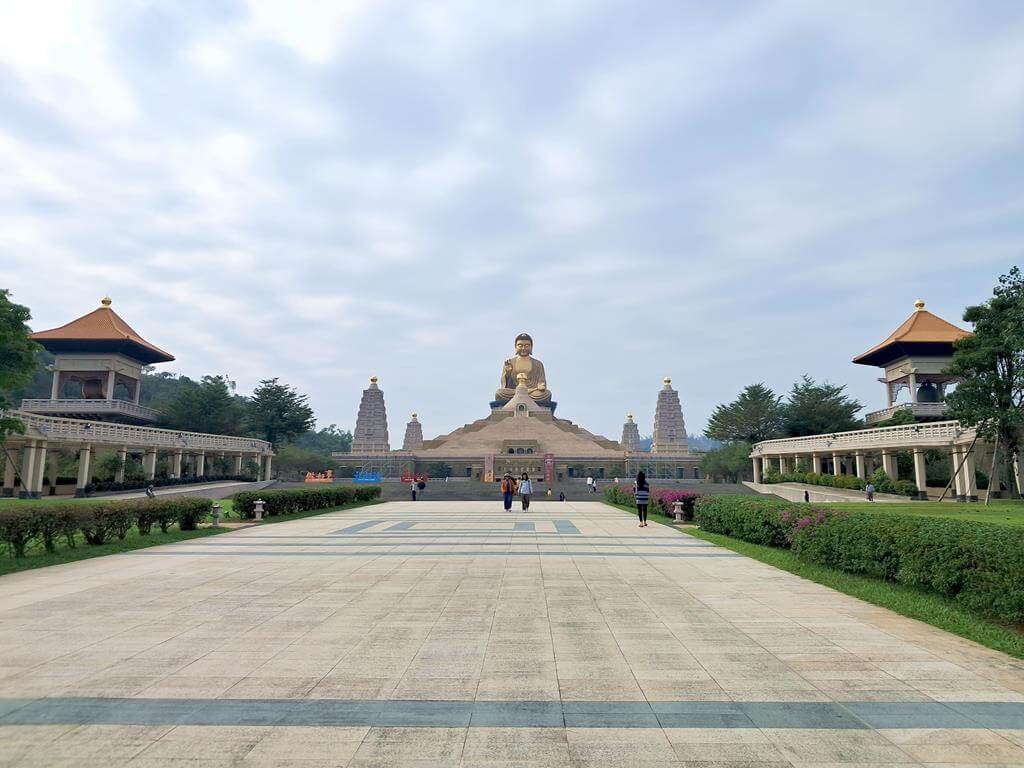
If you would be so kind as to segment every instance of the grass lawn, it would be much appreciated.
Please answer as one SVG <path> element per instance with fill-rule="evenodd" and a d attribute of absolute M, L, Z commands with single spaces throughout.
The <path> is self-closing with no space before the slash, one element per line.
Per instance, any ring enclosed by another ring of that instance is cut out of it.
<path fill-rule="evenodd" d="M 1018 658 L 1024 658 L 1024 634 L 968 611 L 954 601 L 939 595 L 861 575 L 849 574 L 799 560 L 791 551 L 754 544 L 693 528 L 684 528 L 683 533 L 705 540 L 870 603 L 923 622 Z"/>
<path fill-rule="evenodd" d="M 969 504 L 933 502 L 880 503 L 870 504 L 862 502 L 813 504 L 817 506 L 849 511 L 870 511 L 874 513 L 905 514 L 987 522 L 1011 525 L 1024 525 L 1024 501 L 994 500 L 988 507 L 983 503 Z"/>
<path fill-rule="evenodd" d="M 41 544 L 28 547 L 25 557 L 16 558 L 8 554 L 0 554 L 0 576 L 11 573 L 145 548 L 230 532 L 232 528 L 212 528 L 207 524 L 194 531 L 180 531 L 176 527 L 163 534 L 157 526 L 147 537 L 139 534 L 138 529 L 133 527 L 123 540 L 114 539 L 102 545 L 87 545 L 80 533 L 76 537 L 76 546 L 69 549 L 62 537 L 57 543 L 56 552 L 46 553 Z M 264 518 L 260 523 L 248 521 L 254 525 L 266 525 L 356 508 L 382 502 L 378 499 L 368 502 L 358 502 L 323 510 L 316 510 Z M 218 500 L 222 507 L 222 521 L 237 522 L 238 518 L 232 516 L 233 504 L 231 499 Z M 82 503 L 97 503 L 108 499 L 78 499 Z M 20 504 L 42 503 L 36 501 L 14 500 Z"/>

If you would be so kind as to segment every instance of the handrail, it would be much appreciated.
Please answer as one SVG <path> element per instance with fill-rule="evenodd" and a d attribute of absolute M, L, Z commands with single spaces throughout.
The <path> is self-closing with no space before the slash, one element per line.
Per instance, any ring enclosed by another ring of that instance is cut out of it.
<path fill-rule="evenodd" d="M 881 448 L 930 444 L 940 445 L 949 444 L 961 438 L 970 439 L 974 434 L 974 428 L 963 428 L 957 420 L 900 425 L 809 436 L 785 438 L 762 441 L 753 446 L 752 456 L 794 452 L 837 451 L 843 449 Z"/>
<path fill-rule="evenodd" d="M 46 416 L 17 410 L 0 413 L 17 419 L 24 423 L 28 430 L 34 430 L 45 440 L 61 440 L 77 443 L 93 443 L 166 448 L 234 451 L 264 455 L 272 455 L 272 444 L 266 441 L 251 438 L 179 431 L 154 427 Z M 40 439 L 29 434 L 29 439 Z"/>
<path fill-rule="evenodd" d="M 75 398 L 63 398 L 59 399 L 22 399 L 21 410 L 27 412 L 44 414 L 48 412 L 116 412 L 156 420 L 161 414 L 156 410 L 130 401 L 118 400 Z"/>
<path fill-rule="evenodd" d="M 894 405 L 884 409 L 867 413 L 864 417 L 865 422 L 869 423 L 886 420 L 893 417 L 898 412 L 907 411 L 915 416 L 932 417 L 946 415 L 949 406 L 943 402 L 937 403 L 905 403 Z"/>

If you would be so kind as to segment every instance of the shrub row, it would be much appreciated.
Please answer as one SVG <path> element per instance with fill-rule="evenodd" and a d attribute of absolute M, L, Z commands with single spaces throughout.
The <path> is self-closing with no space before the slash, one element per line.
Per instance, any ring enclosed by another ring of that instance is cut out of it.
<path fill-rule="evenodd" d="M 661 514 L 671 516 L 673 512 L 675 500 L 682 502 L 683 515 L 685 520 L 693 520 L 695 502 L 705 494 L 695 492 L 670 489 L 663 489 L 651 488 L 649 510 Z M 631 486 L 619 485 L 611 485 L 606 488 L 604 494 L 605 499 L 608 503 L 625 506 L 635 506 L 634 490 Z"/>
<path fill-rule="evenodd" d="M 253 492 L 238 492 L 232 497 L 235 511 L 242 517 L 254 518 L 254 502 L 262 497 L 264 503 L 264 514 L 272 516 L 331 508 L 355 502 L 364 502 L 372 500 L 380 496 L 382 489 L 378 486 L 325 486 L 325 487 L 276 490 Z"/>
<path fill-rule="evenodd" d="M 181 530 L 192 530 L 211 513 L 213 501 L 205 498 L 184 497 L 173 499 L 143 499 L 91 504 L 61 502 L 20 504 L 0 508 L 0 538 L 14 557 L 22 557 L 30 545 L 41 544 L 47 552 L 54 552 L 58 540 L 63 539 L 68 547 L 75 547 L 78 532 L 90 545 L 101 545 L 113 536 L 123 540 L 132 527 L 136 526 L 142 535 L 149 535 L 154 525 L 166 533 L 171 525 L 177 524 Z"/>
<path fill-rule="evenodd" d="M 155 487 L 171 486 L 207 482 L 228 481 L 251 482 L 255 480 L 252 476 L 242 475 L 212 475 L 208 474 L 203 476 L 185 476 L 176 478 L 158 477 L 151 481 L 143 480 L 133 480 L 121 482 L 105 481 L 88 484 L 85 488 L 86 495 L 93 493 L 143 489 L 151 484 Z"/>
<path fill-rule="evenodd" d="M 843 475 L 839 476 L 809 472 L 793 472 L 781 473 L 776 470 L 771 470 L 764 475 L 764 483 L 794 482 L 822 486 L 858 490 L 864 490 L 868 480 L 852 475 Z M 908 496 L 917 496 L 918 488 L 913 482 L 906 480 L 892 480 L 883 469 L 878 469 L 873 474 L 870 479 L 877 492 Z"/>
<path fill-rule="evenodd" d="M 802 560 L 854 574 L 860 574 L 931 591 L 953 599 L 972 610 L 1008 622 L 1024 622 L 1024 528 L 979 522 L 871 512 L 843 512 L 813 508 L 784 501 L 738 496 L 714 496 L 698 500 L 694 518 L 703 530 L 775 547 L 789 548 Z"/>

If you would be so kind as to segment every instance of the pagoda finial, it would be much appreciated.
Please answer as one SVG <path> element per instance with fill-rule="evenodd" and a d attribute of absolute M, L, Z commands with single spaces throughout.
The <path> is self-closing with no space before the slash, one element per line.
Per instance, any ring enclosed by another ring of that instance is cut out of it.
<path fill-rule="evenodd" d="M 922 299 L 917 299 L 914 304 L 915 310 L 919 312 L 925 309 L 925 301 Z"/>
<path fill-rule="evenodd" d="M 670 387 L 671 381 L 670 377 L 666 376 L 663 380 L 664 387 L 667 389 Z"/>
<path fill-rule="evenodd" d="M 627 418 L 627 422 L 632 423 L 634 418 L 632 413 L 627 413 L 626 418 Z"/>
<path fill-rule="evenodd" d="M 374 375 L 370 377 L 370 380 L 371 384 L 376 384 L 378 380 L 378 376 Z"/>
<path fill-rule="evenodd" d="M 105 307 L 109 307 L 111 305 L 112 301 L 110 297 L 106 296 L 101 299 L 101 305 Z"/>

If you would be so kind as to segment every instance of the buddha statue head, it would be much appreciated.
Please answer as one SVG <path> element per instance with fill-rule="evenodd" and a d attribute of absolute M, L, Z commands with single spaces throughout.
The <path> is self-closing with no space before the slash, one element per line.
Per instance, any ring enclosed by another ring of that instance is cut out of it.
<path fill-rule="evenodd" d="M 528 334 L 524 332 L 519 334 L 515 340 L 515 344 L 516 354 L 522 357 L 528 357 L 532 355 L 533 343 L 532 337 Z"/>

